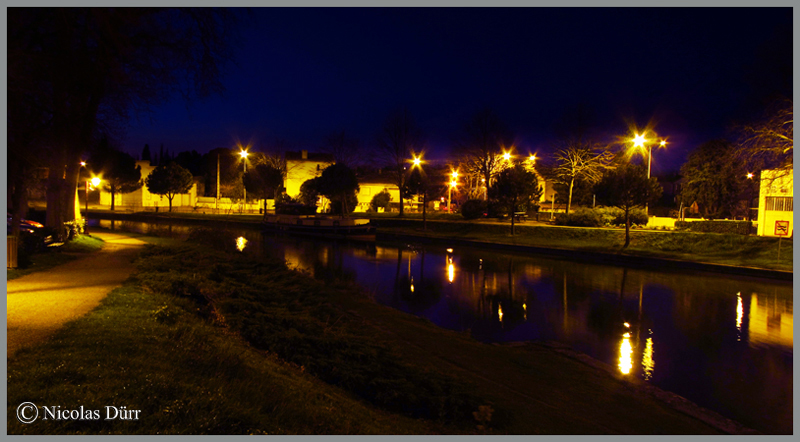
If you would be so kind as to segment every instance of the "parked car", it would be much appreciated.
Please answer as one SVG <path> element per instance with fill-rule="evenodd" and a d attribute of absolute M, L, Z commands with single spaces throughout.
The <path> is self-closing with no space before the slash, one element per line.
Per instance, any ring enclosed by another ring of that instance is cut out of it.
<path fill-rule="evenodd" d="M 51 229 L 35 221 L 24 219 L 20 219 L 20 231 L 21 245 L 26 251 L 31 252 L 41 249 L 55 242 L 55 237 Z M 11 235 L 12 229 L 12 215 L 7 212 L 7 235 Z"/>

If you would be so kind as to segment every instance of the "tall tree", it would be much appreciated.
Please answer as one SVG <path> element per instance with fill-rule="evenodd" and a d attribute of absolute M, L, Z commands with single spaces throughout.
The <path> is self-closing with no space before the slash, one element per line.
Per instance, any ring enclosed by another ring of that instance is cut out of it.
<path fill-rule="evenodd" d="M 420 142 L 421 137 L 420 132 L 408 110 L 404 108 L 390 115 L 385 122 L 377 141 L 380 160 L 391 168 L 393 177 L 400 191 L 401 199 L 406 187 L 406 167 L 409 163 L 413 152 L 421 150 Z M 400 200 L 400 207 L 399 216 L 402 217 L 404 213 L 404 204 Z"/>
<path fill-rule="evenodd" d="M 141 188 L 143 184 L 141 177 L 141 166 L 137 165 L 135 159 L 129 154 L 122 152 L 111 146 L 107 138 L 103 138 L 98 148 L 91 156 L 88 163 L 89 168 L 97 175 L 102 176 L 103 189 L 111 193 L 111 210 L 115 210 L 115 206 L 116 194 L 124 194 L 133 192 Z"/>
<path fill-rule="evenodd" d="M 692 152 L 680 172 L 684 180 L 680 194 L 681 200 L 685 207 L 697 202 L 704 217 L 711 218 L 723 218 L 731 216 L 738 204 L 739 196 L 747 184 L 747 171 L 743 162 L 736 160 L 736 150 L 734 145 L 726 140 L 720 139 L 704 143 Z"/>
<path fill-rule="evenodd" d="M 536 175 L 521 164 L 516 164 L 513 166 L 505 169 L 498 175 L 495 183 L 489 190 L 490 198 L 499 202 L 506 210 L 511 219 L 511 234 L 515 235 L 515 224 L 514 213 L 519 209 L 526 208 L 533 201 L 537 201 L 541 194 L 542 190 L 538 183 Z"/>
<path fill-rule="evenodd" d="M 645 168 L 627 163 L 622 163 L 616 167 L 608 170 L 597 184 L 595 192 L 600 203 L 620 208 L 624 212 L 625 222 L 625 241 L 622 249 L 629 247 L 630 242 L 630 216 L 633 209 L 639 207 L 643 207 L 650 202 L 655 202 L 661 197 L 662 189 L 655 177 L 648 179 Z"/>
<path fill-rule="evenodd" d="M 150 151 L 149 144 L 145 144 L 145 145 L 142 151 L 141 157 L 142 161 L 148 161 L 152 165 L 151 153 Z"/>
<path fill-rule="evenodd" d="M 495 112 L 488 108 L 483 108 L 464 124 L 461 136 L 456 140 L 455 145 L 461 155 L 460 161 L 462 172 L 473 174 L 481 177 L 484 184 L 487 188 L 491 187 L 493 178 L 502 170 L 511 164 L 503 160 L 504 149 L 510 148 L 512 140 L 508 129 Z"/>
<path fill-rule="evenodd" d="M 187 193 L 191 188 L 193 184 L 193 178 L 190 172 L 174 162 L 170 162 L 165 165 L 159 165 L 148 175 L 145 181 L 149 192 L 155 194 L 168 196 L 169 204 L 170 213 L 172 209 L 172 201 L 177 194 Z"/>
<path fill-rule="evenodd" d="M 132 111 L 144 111 L 178 93 L 187 98 L 202 97 L 221 90 L 219 75 L 222 64 L 229 59 L 228 40 L 236 31 L 234 10 L 202 8 L 13 8 L 8 11 L 9 94 L 22 97 L 40 109 L 39 120 L 25 123 L 42 127 L 41 140 L 25 140 L 27 147 L 47 159 L 49 174 L 47 192 L 47 225 L 59 228 L 65 222 L 75 218 L 75 198 L 82 154 L 99 132 L 128 119 Z M 9 107 L 9 115 L 17 114 L 18 109 Z M 8 102 L 14 107 L 21 102 L 15 99 Z M 15 119 L 14 124 L 22 123 L 22 119 Z"/>

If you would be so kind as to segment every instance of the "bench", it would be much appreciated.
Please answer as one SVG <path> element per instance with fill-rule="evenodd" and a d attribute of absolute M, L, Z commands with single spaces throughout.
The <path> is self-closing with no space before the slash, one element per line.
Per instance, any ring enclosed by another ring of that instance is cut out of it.
<path fill-rule="evenodd" d="M 513 216 L 514 216 L 514 220 L 517 222 L 524 222 L 526 219 L 527 221 L 528 216 L 526 212 L 515 212 Z"/>

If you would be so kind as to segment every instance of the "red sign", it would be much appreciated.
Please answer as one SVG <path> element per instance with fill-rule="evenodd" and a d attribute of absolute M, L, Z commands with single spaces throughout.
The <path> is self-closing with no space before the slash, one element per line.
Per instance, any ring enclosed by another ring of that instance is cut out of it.
<path fill-rule="evenodd" d="M 778 236 L 788 236 L 789 234 L 789 230 L 790 222 L 788 221 L 776 221 L 775 228 L 775 235 Z"/>

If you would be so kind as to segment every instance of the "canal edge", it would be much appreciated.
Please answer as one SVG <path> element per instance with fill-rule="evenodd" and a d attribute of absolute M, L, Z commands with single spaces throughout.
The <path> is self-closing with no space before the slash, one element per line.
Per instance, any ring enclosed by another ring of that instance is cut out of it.
<path fill-rule="evenodd" d="M 680 395 L 659 388 L 633 377 L 627 377 L 620 375 L 614 367 L 577 350 L 565 344 L 554 341 L 535 342 L 531 341 L 514 341 L 516 342 L 496 343 L 494 345 L 525 349 L 532 348 L 545 348 L 563 356 L 605 373 L 626 387 L 638 390 L 679 412 L 703 422 L 722 432 L 733 435 L 760 435 L 761 433 L 738 422 L 709 409 L 702 407 Z"/>

